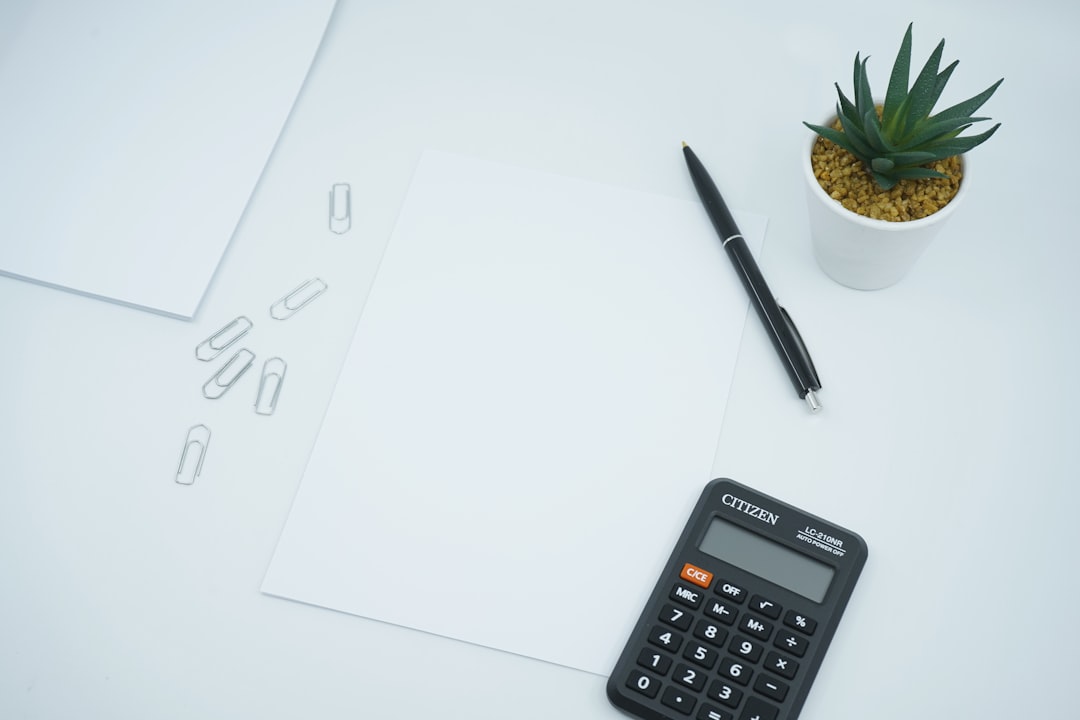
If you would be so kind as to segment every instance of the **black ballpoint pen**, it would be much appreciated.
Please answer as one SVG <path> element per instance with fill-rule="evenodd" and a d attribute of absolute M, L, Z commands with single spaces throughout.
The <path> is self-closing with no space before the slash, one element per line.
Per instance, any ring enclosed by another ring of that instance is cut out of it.
<path fill-rule="evenodd" d="M 798 331 L 787 312 L 776 301 L 749 250 L 747 245 L 714 182 L 692 149 L 684 141 L 683 152 L 692 180 L 711 221 L 721 239 L 723 247 L 732 261 L 799 395 L 806 400 L 811 410 L 815 412 L 822 408 L 815 392 L 822 388 L 814 365 Z"/>

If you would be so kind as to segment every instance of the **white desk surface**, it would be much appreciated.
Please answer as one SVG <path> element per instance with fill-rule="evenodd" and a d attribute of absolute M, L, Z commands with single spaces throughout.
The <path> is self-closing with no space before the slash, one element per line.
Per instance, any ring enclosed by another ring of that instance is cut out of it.
<path fill-rule="evenodd" d="M 199 313 L 190 324 L 0 276 L 0 716 L 7 718 L 618 718 L 604 696 L 605 678 L 263 595 L 258 588 L 299 481 L 371 281 L 422 148 L 447 150 L 679 197 L 694 198 L 678 145 L 686 139 L 712 170 L 732 206 L 769 216 L 762 269 L 799 324 L 823 378 L 825 412 L 811 417 L 797 400 L 756 317 L 747 326 L 713 469 L 862 532 L 871 557 L 802 715 L 803 719 L 1071 717 L 1080 633 L 1080 566 L 1074 552 L 1080 429 L 1077 373 L 1080 245 L 1071 231 L 1079 184 L 1069 158 L 1068 125 L 1080 112 L 1080 86 L 1064 54 L 1074 43 L 1080 9 L 1054 0 L 947 4 L 917 0 L 898 6 L 575 0 L 526 2 L 340 1 L 311 74 Z M 823 276 L 811 256 L 798 157 L 808 134 L 799 121 L 820 119 L 834 104 L 834 80 L 847 89 L 854 52 L 870 54 L 873 80 L 882 89 L 905 26 L 912 19 L 917 63 L 945 36 L 945 60 L 960 58 L 947 101 L 973 95 L 1003 75 L 1007 80 L 984 110 L 1004 127 L 971 155 L 976 190 L 902 285 L 872 294 L 844 289 Z M 240 313 L 256 321 L 249 348 L 289 358 L 289 374 L 276 416 L 256 416 L 246 391 L 208 402 L 199 393 L 208 368 L 193 358 L 194 345 Z M 204 477 L 191 488 L 172 482 L 186 428 L 201 421 L 215 431 Z M 269 320 L 267 306 L 301 281 L 318 275 L 330 291 L 286 324 Z M 327 192 L 335 181 L 353 185 L 353 228 L 342 236 L 327 232 Z M 405 576 L 393 592 L 439 593 Z"/>

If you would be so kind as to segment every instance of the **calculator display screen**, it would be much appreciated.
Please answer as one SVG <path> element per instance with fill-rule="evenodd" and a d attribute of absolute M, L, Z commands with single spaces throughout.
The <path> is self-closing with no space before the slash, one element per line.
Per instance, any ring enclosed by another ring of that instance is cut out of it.
<path fill-rule="evenodd" d="M 702 552 L 742 569 L 818 603 L 824 599 L 834 575 L 832 567 L 722 519 L 714 517 L 699 546 Z"/>

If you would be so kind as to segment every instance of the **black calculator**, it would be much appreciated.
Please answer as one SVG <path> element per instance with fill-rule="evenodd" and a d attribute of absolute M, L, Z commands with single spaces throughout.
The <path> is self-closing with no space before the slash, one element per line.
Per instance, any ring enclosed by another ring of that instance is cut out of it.
<path fill-rule="evenodd" d="M 728 479 L 722 477 L 707 484 L 607 683 L 607 695 L 613 704 L 630 715 L 650 720 L 795 720 L 799 713 L 867 557 L 867 545 L 857 534 Z"/>

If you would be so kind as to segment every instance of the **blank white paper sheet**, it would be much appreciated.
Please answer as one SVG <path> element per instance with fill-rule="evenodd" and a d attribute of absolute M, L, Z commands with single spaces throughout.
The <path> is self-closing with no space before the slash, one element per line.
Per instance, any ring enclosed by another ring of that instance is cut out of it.
<path fill-rule="evenodd" d="M 708 481 L 748 306 L 748 299 L 700 204 L 431 151 L 420 162 L 353 340 L 322 427 L 262 588 L 263 592 L 601 674 L 608 674 L 700 491 Z M 759 215 L 737 215 L 752 250 L 761 248 L 766 222 Z"/>
<path fill-rule="evenodd" d="M 333 10 L 334 0 L 283 3 L 201 0 L 95 0 L 5 0 L 0 9 L 0 138 L 0 273 L 177 317 L 193 317 L 213 277 L 304 82 Z"/>

